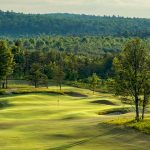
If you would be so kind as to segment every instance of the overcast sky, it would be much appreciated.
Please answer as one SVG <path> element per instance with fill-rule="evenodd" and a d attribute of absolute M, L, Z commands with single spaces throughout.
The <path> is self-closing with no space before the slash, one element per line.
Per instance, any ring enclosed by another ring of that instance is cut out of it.
<path fill-rule="evenodd" d="M 33 13 L 54 13 L 59 12 L 64 13 L 72 13 L 85 14 L 104 15 L 117 15 L 121 16 L 138 17 L 143 17 L 150 18 L 150 0 L 0 0 L 0 9 L 3 10 L 12 10 L 16 12 Z"/>

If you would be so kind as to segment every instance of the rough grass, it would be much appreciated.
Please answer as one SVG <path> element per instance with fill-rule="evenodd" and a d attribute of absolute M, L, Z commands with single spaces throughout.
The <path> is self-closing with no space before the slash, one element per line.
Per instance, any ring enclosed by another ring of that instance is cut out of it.
<path fill-rule="evenodd" d="M 121 128 L 115 125 L 110 125 L 102 123 L 107 120 L 114 119 L 115 121 L 117 115 L 98 115 L 98 112 L 104 112 L 107 110 L 111 110 L 125 108 L 130 106 L 126 105 L 122 105 L 120 101 L 114 96 L 110 94 L 95 93 L 95 95 L 92 95 L 92 91 L 83 89 L 65 86 L 63 88 L 63 93 L 67 92 L 74 91 L 81 94 L 86 95 L 86 97 L 75 96 L 67 94 L 62 95 L 55 92 L 58 91 L 58 88 L 54 86 L 44 89 L 50 91 L 55 91 L 54 93 L 37 93 L 23 94 L 4 96 L 0 98 L 0 101 L 7 101 L 11 106 L 0 110 L 0 149 L 5 150 L 73 150 L 117 150 L 141 150 L 139 149 L 149 150 L 150 144 L 149 142 L 150 136 L 134 130 L 126 128 Z M 92 103 L 92 102 L 105 99 L 117 105 L 98 104 Z M 125 114 L 117 116 L 121 118 L 131 114 Z M 23 87 L 25 88 L 31 89 L 31 87 Z M 43 88 L 39 89 L 44 91 Z M 22 87 L 18 88 L 22 90 Z"/>
<path fill-rule="evenodd" d="M 130 118 L 126 119 L 128 118 L 122 118 L 108 121 L 107 123 L 110 124 L 122 126 L 132 128 L 138 130 L 136 131 L 140 131 L 144 133 L 150 134 L 150 119 L 148 116 L 144 121 L 140 120 L 142 121 L 138 122 Z"/>

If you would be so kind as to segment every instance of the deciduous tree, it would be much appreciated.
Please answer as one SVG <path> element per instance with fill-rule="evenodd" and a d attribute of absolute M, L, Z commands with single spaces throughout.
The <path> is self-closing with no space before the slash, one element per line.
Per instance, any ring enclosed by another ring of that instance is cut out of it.
<path fill-rule="evenodd" d="M 53 72 L 53 80 L 59 85 L 60 91 L 62 87 L 62 83 L 65 77 L 65 73 L 64 72 L 60 66 L 55 66 Z"/>
<path fill-rule="evenodd" d="M 94 93 L 96 88 L 100 82 L 100 78 L 95 74 L 97 73 L 93 73 L 91 77 L 88 78 L 89 83 L 91 88 L 92 88 L 93 92 L 94 95 Z"/>
<path fill-rule="evenodd" d="M 139 113 L 139 108 L 141 92 L 142 90 L 145 76 L 143 73 L 147 68 L 147 62 L 148 50 L 146 45 L 142 40 L 138 39 L 133 39 L 126 44 L 123 50 L 119 56 L 115 58 L 113 62 L 115 71 L 116 71 L 117 76 L 116 78 L 117 92 L 120 94 L 127 95 L 131 96 L 135 105 L 136 111 L 136 116 L 135 118 L 138 122 L 140 118 Z"/>

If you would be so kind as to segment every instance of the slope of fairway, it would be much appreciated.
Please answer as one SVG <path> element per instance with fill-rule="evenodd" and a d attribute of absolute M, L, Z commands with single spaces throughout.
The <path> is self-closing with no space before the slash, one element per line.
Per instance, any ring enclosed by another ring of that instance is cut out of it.
<path fill-rule="evenodd" d="M 16 95 L 1 97 L 0 101 L 6 101 L 11 105 L 0 110 L 0 149 L 5 150 L 68 150 L 66 149 L 75 150 L 127 150 L 141 150 L 139 149 L 149 150 L 150 144 L 149 142 L 150 136 L 142 133 L 138 133 L 131 129 L 125 129 L 114 126 L 107 125 L 101 122 L 105 120 L 115 118 L 120 116 L 116 115 L 98 115 L 99 113 L 107 110 L 125 108 L 130 106 L 122 105 L 118 99 L 112 95 L 106 94 L 101 94 L 97 93 L 93 96 L 90 90 L 81 89 L 69 87 L 64 87 L 64 95 L 50 94 L 36 94 Z M 130 114 L 120 115 L 125 117 Z"/>

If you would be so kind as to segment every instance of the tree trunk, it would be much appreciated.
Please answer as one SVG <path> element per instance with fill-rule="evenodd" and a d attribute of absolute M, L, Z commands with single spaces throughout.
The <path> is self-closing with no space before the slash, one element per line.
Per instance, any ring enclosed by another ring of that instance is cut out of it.
<path fill-rule="evenodd" d="M 136 111 L 136 115 L 135 120 L 138 121 L 139 121 L 139 100 L 138 96 L 135 96 L 135 101 Z"/>
<path fill-rule="evenodd" d="M 147 102 L 147 96 L 146 89 L 144 89 L 144 95 L 143 102 L 142 115 L 142 120 L 144 120 L 145 110 Z"/>
<path fill-rule="evenodd" d="M 59 87 L 60 85 L 60 92 L 62 88 L 61 83 L 60 82 Z"/>
<path fill-rule="evenodd" d="M 37 88 L 37 82 L 34 83 L 35 88 Z"/>
<path fill-rule="evenodd" d="M 95 90 L 95 86 L 93 84 L 92 88 L 93 94 L 94 96 Z"/>
<path fill-rule="evenodd" d="M 2 89 L 6 88 L 5 87 L 5 83 L 3 81 L 2 83 Z"/>
<path fill-rule="evenodd" d="M 142 112 L 142 120 L 144 120 L 145 112 L 145 105 L 143 105 Z"/>
<path fill-rule="evenodd" d="M 5 80 L 5 86 L 7 90 L 8 87 L 8 81 L 7 76 Z"/>
<path fill-rule="evenodd" d="M 95 88 L 93 88 L 93 96 L 95 92 Z"/>

